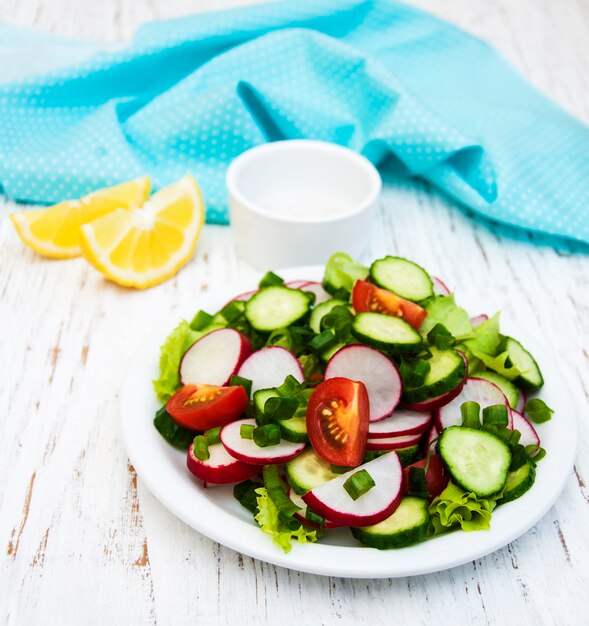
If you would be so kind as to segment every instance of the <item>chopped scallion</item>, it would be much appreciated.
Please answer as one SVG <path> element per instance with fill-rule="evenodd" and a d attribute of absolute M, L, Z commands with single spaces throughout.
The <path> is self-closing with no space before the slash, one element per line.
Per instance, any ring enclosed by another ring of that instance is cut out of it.
<path fill-rule="evenodd" d="M 255 428 L 255 426 L 251 424 L 242 424 L 240 427 L 240 437 L 243 439 L 253 439 L 253 435 Z"/>
<path fill-rule="evenodd" d="M 193 441 L 193 453 L 195 457 L 201 461 L 205 461 L 210 458 L 210 454 L 208 448 L 207 440 L 205 436 L 201 435 L 197 435 Z"/>
<path fill-rule="evenodd" d="M 253 432 L 253 440 L 256 445 L 260 447 L 265 447 L 278 444 L 281 439 L 281 432 L 279 426 L 276 424 L 266 424 L 266 425 L 255 428 Z"/>
<path fill-rule="evenodd" d="M 283 279 L 272 271 L 269 271 L 261 280 L 259 284 L 260 289 L 271 286 L 275 286 L 284 284 L 284 279 Z"/>
<path fill-rule="evenodd" d="M 299 407 L 299 401 L 297 398 L 289 397 L 271 397 L 264 403 L 264 422 L 267 423 L 277 420 L 287 420 L 293 417 Z"/>
<path fill-rule="evenodd" d="M 440 350 L 446 350 L 452 347 L 456 344 L 456 340 L 454 337 L 442 323 L 438 323 L 428 332 L 427 336 L 429 344 L 434 346 Z"/>
<path fill-rule="evenodd" d="M 330 348 L 336 344 L 337 342 L 336 338 L 332 332 L 328 330 L 325 330 L 311 340 L 309 347 L 317 352 L 321 352 Z"/>
<path fill-rule="evenodd" d="M 190 323 L 190 328 L 195 331 L 200 331 L 207 327 L 213 320 L 213 316 L 203 310 L 199 310 L 194 317 Z"/>
<path fill-rule="evenodd" d="M 230 379 L 229 384 L 232 386 L 242 386 L 245 390 L 249 399 L 250 395 L 251 397 L 252 382 L 250 379 L 244 378 L 236 375 L 232 375 Z"/>
<path fill-rule="evenodd" d="M 343 487 L 354 501 L 358 499 L 376 485 L 370 474 L 364 469 L 363 469 L 353 474 L 344 482 Z"/>
<path fill-rule="evenodd" d="M 483 408 L 482 421 L 484 425 L 495 425 L 501 427 L 507 427 L 509 421 L 508 410 L 505 405 L 494 405 Z"/>
<path fill-rule="evenodd" d="M 325 523 L 325 518 L 321 516 L 313 511 L 308 507 L 306 509 L 305 516 L 306 520 L 312 524 L 319 526 L 323 526 Z"/>
<path fill-rule="evenodd" d="M 471 401 L 466 401 L 461 404 L 462 425 L 472 428 L 480 428 L 480 406 L 477 402 Z"/>
<path fill-rule="evenodd" d="M 206 439 L 207 445 L 212 445 L 220 443 L 220 433 L 221 427 L 218 427 L 207 430 L 204 434 Z"/>

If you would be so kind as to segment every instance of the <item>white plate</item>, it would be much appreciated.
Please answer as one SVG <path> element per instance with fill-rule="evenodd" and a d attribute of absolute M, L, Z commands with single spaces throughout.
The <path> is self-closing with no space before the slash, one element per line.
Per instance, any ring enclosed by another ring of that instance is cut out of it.
<path fill-rule="evenodd" d="M 273 544 L 271 538 L 260 531 L 247 511 L 233 498 L 231 486 L 205 487 L 186 470 L 184 453 L 175 450 L 163 440 L 151 423 L 158 407 L 150 381 L 157 376 L 159 346 L 181 318 L 191 319 L 197 309 L 217 311 L 234 295 L 256 287 L 248 284 L 233 284 L 200 296 L 154 330 L 145 340 L 132 362 L 121 393 L 121 411 L 124 440 L 129 457 L 140 478 L 162 504 L 191 527 L 218 542 L 241 553 L 284 567 L 315 574 L 361 578 L 398 577 L 429 573 L 457 566 L 484 556 L 504 546 L 526 532 L 544 516 L 560 494 L 569 475 L 574 461 L 577 434 L 575 406 L 558 362 L 521 328 L 509 322 L 507 309 L 502 316 L 502 328 L 523 342 L 537 359 L 546 380 L 541 396 L 555 411 L 554 420 L 536 427 L 548 454 L 538 465 L 536 483 L 532 489 L 518 500 L 498 508 L 494 513 L 490 531 L 454 532 L 401 550 L 381 551 L 361 546 L 352 537 L 347 528 L 328 531 L 319 543 L 302 545 L 294 542 L 292 551 L 287 554 Z M 281 275 L 289 280 L 303 278 L 318 280 L 322 274 L 320 266 L 282 270 Z M 468 308 L 468 302 L 462 297 L 461 303 Z"/>

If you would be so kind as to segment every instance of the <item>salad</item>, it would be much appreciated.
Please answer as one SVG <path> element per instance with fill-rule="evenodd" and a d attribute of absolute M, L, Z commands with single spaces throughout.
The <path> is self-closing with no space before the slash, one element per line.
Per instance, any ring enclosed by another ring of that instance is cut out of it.
<path fill-rule="evenodd" d="M 256 291 L 238 295 L 215 314 L 199 310 L 191 321 L 182 320 L 161 346 L 159 378 L 152 383 L 161 406 L 154 419 L 155 428 L 172 446 L 187 450 L 187 469 L 206 484 L 234 484 L 233 494 L 277 545 L 289 552 L 293 541 L 312 542 L 335 527 L 348 527 L 358 542 L 379 550 L 405 547 L 453 530 L 488 530 L 494 509 L 520 497 L 535 484 L 536 465 L 545 454 L 533 423 L 548 421 L 554 412 L 538 397 L 530 397 L 544 382 L 536 361 L 520 342 L 499 332 L 499 315 L 470 317 L 443 282 L 406 258 L 387 256 L 367 267 L 338 252 L 327 261 L 322 284 L 303 280 L 286 283 L 272 271 L 265 275 Z"/>

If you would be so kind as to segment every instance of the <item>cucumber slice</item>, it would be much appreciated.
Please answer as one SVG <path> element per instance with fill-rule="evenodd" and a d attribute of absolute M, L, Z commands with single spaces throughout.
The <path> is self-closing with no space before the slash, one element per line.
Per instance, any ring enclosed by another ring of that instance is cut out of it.
<path fill-rule="evenodd" d="M 434 295 L 433 283 L 427 272 L 418 265 L 404 258 L 388 256 L 383 259 L 375 261 L 370 268 L 370 277 L 374 283 L 406 299 L 417 302 L 424 300 Z"/>
<path fill-rule="evenodd" d="M 256 421 L 260 424 L 262 424 L 262 419 L 264 415 L 264 409 L 266 401 L 270 398 L 275 397 L 279 395 L 273 387 L 269 389 L 261 389 L 257 391 L 253 394 L 253 399 L 255 410 Z"/>
<path fill-rule="evenodd" d="M 530 489 L 535 482 L 536 472 L 535 463 L 528 461 L 518 469 L 508 474 L 501 501 L 501 503 L 506 503 L 517 499 Z"/>
<path fill-rule="evenodd" d="M 429 348 L 433 356 L 427 361 L 431 368 L 421 386 L 416 388 L 405 388 L 403 393 L 404 401 L 411 403 L 421 402 L 427 399 L 441 395 L 456 388 L 464 378 L 467 372 L 466 362 L 458 352 L 452 349 L 446 350 L 439 350 L 433 346 Z"/>
<path fill-rule="evenodd" d="M 423 340 L 420 334 L 403 318 L 368 312 L 366 313 L 359 313 L 355 316 L 352 327 L 353 334 L 368 345 L 395 353 L 409 353 L 418 351 L 422 346 Z"/>
<path fill-rule="evenodd" d="M 484 498 L 502 490 L 506 482 L 511 460 L 511 453 L 509 447 L 495 435 L 485 431 L 459 426 L 451 426 L 443 430 L 439 437 L 438 446 L 440 456 L 446 465 L 455 483 L 479 497 Z"/>
<path fill-rule="evenodd" d="M 368 546 L 379 549 L 394 549 L 409 546 L 422 541 L 426 539 L 428 533 L 429 521 L 428 502 L 424 499 L 413 497 L 405 497 L 392 515 L 383 521 L 377 524 L 360 528 L 351 528 L 353 536 L 362 543 Z"/>
<path fill-rule="evenodd" d="M 318 456 L 312 448 L 308 448 L 294 459 L 286 464 L 285 469 L 287 478 L 290 485 L 298 495 L 303 495 L 312 489 L 328 481 L 338 477 L 338 475 L 331 470 L 331 464 Z"/>
<path fill-rule="evenodd" d="M 346 302 L 336 299 L 331 299 L 316 306 L 311 313 L 309 320 L 309 327 L 318 335 L 321 331 L 321 321 L 331 310 L 337 306 L 350 306 Z"/>
<path fill-rule="evenodd" d="M 513 365 L 520 371 L 520 376 L 514 382 L 523 389 L 538 389 L 543 386 L 544 382 L 541 372 L 536 362 L 532 356 L 519 342 L 514 339 L 509 337 L 506 342 L 506 349 L 509 355 L 509 359 Z"/>
<path fill-rule="evenodd" d="M 292 417 L 291 419 L 285 420 L 277 420 L 277 423 L 280 427 L 282 438 L 288 441 L 296 443 L 303 443 L 308 441 L 306 422 L 306 417 Z"/>
<path fill-rule="evenodd" d="M 493 371 L 485 371 L 481 372 L 477 372 L 476 377 L 485 379 L 494 384 L 503 392 L 507 399 L 511 408 L 517 409 L 516 408 L 519 401 L 521 392 L 512 382 Z"/>
<path fill-rule="evenodd" d="M 288 327 L 306 316 L 310 309 L 310 301 L 303 291 L 282 286 L 272 286 L 259 290 L 245 305 L 245 316 L 253 328 L 261 332 L 270 332 L 279 328 Z"/>

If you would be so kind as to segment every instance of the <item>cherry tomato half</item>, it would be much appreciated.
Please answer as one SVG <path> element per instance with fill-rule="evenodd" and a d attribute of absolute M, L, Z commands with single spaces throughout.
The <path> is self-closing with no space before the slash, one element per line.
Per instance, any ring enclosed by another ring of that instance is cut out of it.
<path fill-rule="evenodd" d="M 314 390 L 309 400 L 306 415 L 306 424 L 310 442 L 317 454 L 330 463 L 343 466 L 358 466 L 364 458 L 369 422 L 369 400 L 365 384 L 337 376 L 320 383 Z"/>
<path fill-rule="evenodd" d="M 242 386 L 232 386 L 226 387 L 207 385 L 186 385 L 176 392 L 167 402 L 166 409 L 175 421 L 183 427 L 194 430 L 202 431 L 228 424 L 238 418 L 245 411 L 248 401 L 247 393 Z"/>
<path fill-rule="evenodd" d="M 428 492 L 430 496 L 430 501 L 439 495 L 446 487 L 449 481 L 449 476 L 442 462 L 438 456 L 432 454 L 429 459 L 429 463 L 425 478 Z M 409 468 L 414 467 L 425 469 L 427 459 L 423 459 L 404 468 L 404 484 L 405 494 L 409 489 Z"/>
<path fill-rule="evenodd" d="M 418 329 L 427 315 L 427 311 L 415 303 L 400 297 L 385 289 L 380 288 L 366 281 L 358 280 L 353 287 L 352 300 L 353 306 L 356 312 L 374 312 L 394 316 L 399 316 L 404 318 L 413 328 Z"/>

